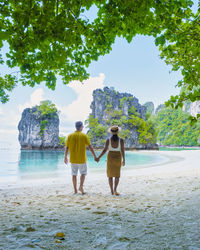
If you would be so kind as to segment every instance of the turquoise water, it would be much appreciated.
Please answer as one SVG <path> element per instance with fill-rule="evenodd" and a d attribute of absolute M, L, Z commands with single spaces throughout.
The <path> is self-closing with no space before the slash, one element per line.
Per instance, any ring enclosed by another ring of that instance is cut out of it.
<path fill-rule="evenodd" d="M 161 147 L 160 146 L 159 151 L 175 151 L 190 150 L 199 150 L 200 148 L 198 147 Z"/>
<path fill-rule="evenodd" d="M 66 171 L 66 166 L 64 163 L 64 151 L 51 151 L 21 150 L 23 151 L 6 148 L 8 149 L 0 149 L 0 157 L 1 161 L 0 166 L 0 180 L 5 179 L 10 180 L 18 178 L 36 178 L 55 177 L 61 175 Z M 167 159 L 159 154 L 146 154 L 139 152 L 126 152 L 126 164 L 127 168 L 142 168 L 147 167 L 167 161 Z M 87 163 L 89 171 L 105 171 L 106 165 L 106 155 L 104 155 L 99 163 L 95 162 L 91 153 L 87 151 Z M 99 155 L 100 151 L 95 154 Z"/>

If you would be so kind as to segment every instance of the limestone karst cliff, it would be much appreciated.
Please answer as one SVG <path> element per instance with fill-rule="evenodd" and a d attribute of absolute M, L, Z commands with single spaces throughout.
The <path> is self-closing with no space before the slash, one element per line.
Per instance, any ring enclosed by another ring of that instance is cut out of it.
<path fill-rule="evenodd" d="M 98 148 L 103 146 L 106 139 L 109 135 L 107 132 L 108 127 L 112 125 L 116 124 L 122 127 L 122 132 L 120 136 L 125 139 L 125 145 L 126 149 L 157 149 L 155 132 L 152 125 L 146 119 L 146 107 L 141 105 L 136 97 L 133 97 L 133 95 L 126 93 L 120 93 L 116 91 L 112 88 L 105 87 L 104 89 L 96 89 L 93 93 L 93 100 L 91 104 L 91 109 L 92 111 L 89 118 L 86 122 L 89 129 L 88 134 L 90 137 L 93 145 Z"/>
<path fill-rule="evenodd" d="M 21 119 L 18 125 L 19 134 L 18 139 L 21 146 L 21 149 L 55 149 L 60 147 L 59 142 L 59 118 L 57 112 L 53 112 L 49 114 L 42 115 L 37 106 L 32 108 L 27 108 L 23 111 Z"/>
<path fill-rule="evenodd" d="M 148 113 L 153 115 L 155 111 L 154 103 L 152 102 L 146 102 L 147 103 L 144 103 L 145 108 L 146 106 L 146 112 L 148 112 Z"/>

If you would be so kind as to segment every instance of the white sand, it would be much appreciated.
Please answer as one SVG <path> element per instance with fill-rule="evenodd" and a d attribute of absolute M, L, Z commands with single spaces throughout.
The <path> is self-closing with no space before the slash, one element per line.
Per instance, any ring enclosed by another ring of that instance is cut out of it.
<path fill-rule="evenodd" d="M 105 173 L 89 173 L 85 185 L 87 195 L 73 195 L 71 180 L 69 175 L 60 181 L 41 181 L 34 184 L 12 185 L 0 189 L 0 249 L 80 249 L 188 249 L 193 250 L 200 249 L 200 151 L 152 152 L 156 154 L 161 154 L 171 158 L 168 163 L 144 169 L 123 169 L 119 187 L 120 197 L 110 195 Z M 66 236 L 61 240 L 57 240 L 55 236 L 57 232 L 63 232 Z"/>

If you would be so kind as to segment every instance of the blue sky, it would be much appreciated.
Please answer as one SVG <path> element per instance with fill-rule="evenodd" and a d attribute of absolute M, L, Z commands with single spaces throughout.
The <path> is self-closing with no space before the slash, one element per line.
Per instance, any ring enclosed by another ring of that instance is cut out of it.
<path fill-rule="evenodd" d="M 166 101 L 172 95 L 179 93 L 179 89 L 175 87 L 177 81 L 181 79 L 181 74 L 178 72 L 170 72 L 171 68 L 164 63 L 159 57 L 159 49 L 155 46 L 153 37 L 137 36 L 133 40 L 129 45 L 125 39 L 117 38 L 110 54 L 101 57 L 98 61 L 91 64 L 88 70 L 90 74 L 90 79 L 83 85 L 78 82 L 72 82 L 67 86 L 62 84 L 62 80 L 58 79 L 56 90 L 54 91 L 49 90 L 44 84 L 39 85 L 33 88 L 19 86 L 14 89 L 10 95 L 10 101 L 5 104 L 0 104 L 0 142 L 7 143 L 17 142 L 17 137 L 18 133 L 17 128 L 22 112 L 25 107 L 30 107 L 37 104 L 42 100 L 48 99 L 55 103 L 60 111 L 60 133 L 65 135 L 74 130 L 74 122 L 78 119 L 85 120 L 90 112 L 90 103 L 92 100 L 92 93 L 94 89 L 106 86 L 113 87 L 118 91 L 131 93 L 143 104 L 148 101 L 152 101 L 156 106 Z M 5 74 L 8 70 L 4 65 L 1 69 L 1 74 Z M 7 49 L 5 45 L 2 51 L 6 52 Z M 197 0 L 195 2 L 194 10 L 197 6 Z M 94 15 L 95 11 L 90 15 Z"/>
<path fill-rule="evenodd" d="M 129 92 L 138 98 L 141 103 L 144 103 L 148 101 L 153 101 L 155 105 L 162 103 L 168 99 L 170 95 L 178 93 L 180 91 L 175 88 L 176 83 L 182 76 L 177 72 L 169 73 L 171 68 L 165 64 L 166 63 L 159 58 L 159 52 L 158 47 L 155 46 L 153 37 L 137 36 L 129 45 L 126 40 L 117 38 L 110 54 L 100 58 L 99 62 L 95 62 L 90 66 L 89 71 L 91 75 L 96 75 L 100 72 L 105 73 L 105 85 L 115 87 L 115 89 L 124 92 Z"/>

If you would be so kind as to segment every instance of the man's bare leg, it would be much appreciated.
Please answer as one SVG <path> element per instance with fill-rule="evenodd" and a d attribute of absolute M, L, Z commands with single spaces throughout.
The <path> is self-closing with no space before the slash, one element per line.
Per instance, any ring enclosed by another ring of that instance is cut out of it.
<path fill-rule="evenodd" d="M 77 179 L 76 175 L 74 175 L 73 174 L 72 179 L 74 190 L 75 195 L 77 192 Z"/>
<path fill-rule="evenodd" d="M 114 194 L 113 187 L 113 179 L 114 178 L 110 177 L 107 179 L 109 180 L 109 184 L 112 196 Z"/>
<path fill-rule="evenodd" d="M 80 177 L 80 183 L 79 190 L 82 194 L 83 196 L 85 193 L 83 187 L 83 186 L 85 179 L 85 174 L 82 174 Z"/>
<path fill-rule="evenodd" d="M 115 177 L 114 191 L 114 194 L 118 196 L 119 195 L 120 195 L 117 191 L 117 187 L 119 183 L 119 177 Z"/>

